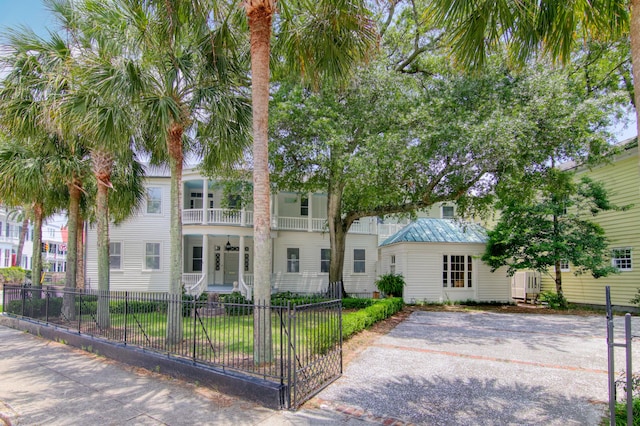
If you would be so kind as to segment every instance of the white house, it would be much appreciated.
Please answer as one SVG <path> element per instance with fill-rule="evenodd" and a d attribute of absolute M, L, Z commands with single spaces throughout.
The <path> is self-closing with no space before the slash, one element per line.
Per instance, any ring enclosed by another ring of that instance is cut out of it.
<path fill-rule="evenodd" d="M 494 273 L 480 259 L 484 251 L 487 238 L 485 230 L 479 225 L 470 223 L 466 224 L 450 219 L 422 218 L 415 221 L 384 241 L 380 246 L 378 256 L 382 273 L 395 273 L 402 274 L 405 280 L 404 299 L 408 304 L 422 301 L 433 302 L 460 301 L 464 300 L 507 302 L 511 301 L 510 288 L 510 279 L 506 275 L 506 270 L 499 270 Z"/>
<path fill-rule="evenodd" d="M 253 285 L 253 213 L 251 205 L 241 205 L 239 195 L 226 193 L 218 183 L 205 178 L 194 169 L 185 169 L 182 186 L 183 282 L 188 290 L 193 287 L 212 292 L 230 292 L 236 282 L 240 287 Z M 170 200 L 169 173 L 160 169 L 149 169 L 146 182 L 147 196 L 140 211 L 124 223 L 110 227 L 110 256 L 111 260 L 110 289 L 115 290 L 144 291 L 167 291 L 169 286 L 169 266 L 170 244 L 169 234 Z M 329 251 L 330 246 L 328 229 L 326 223 L 326 194 L 281 193 L 272 195 L 272 241 L 273 247 L 272 286 L 280 291 L 313 292 L 323 291 L 328 283 Z M 346 290 L 351 293 L 372 292 L 377 275 L 377 243 L 405 225 L 399 224 L 378 224 L 377 218 L 367 218 L 353 223 L 347 238 L 343 278 Z M 97 260 L 96 229 L 90 227 L 87 232 L 86 251 L 86 276 L 88 287 L 97 287 Z"/>

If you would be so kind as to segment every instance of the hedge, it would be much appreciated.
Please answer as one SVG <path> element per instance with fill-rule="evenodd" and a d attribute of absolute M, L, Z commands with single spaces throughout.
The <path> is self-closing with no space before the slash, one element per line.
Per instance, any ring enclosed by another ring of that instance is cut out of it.
<path fill-rule="evenodd" d="M 372 305 L 364 309 L 354 312 L 343 314 L 342 325 L 343 338 L 347 338 L 356 333 L 369 327 L 377 322 L 387 318 L 400 311 L 403 307 L 404 303 L 402 298 L 388 298 L 375 301 Z"/>

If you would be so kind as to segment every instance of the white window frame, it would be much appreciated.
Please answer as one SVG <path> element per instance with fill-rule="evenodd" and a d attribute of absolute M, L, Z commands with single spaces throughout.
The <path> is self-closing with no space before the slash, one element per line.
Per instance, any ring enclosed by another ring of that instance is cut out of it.
<path fill-rule="evenodd" d="M 119 271 L 123 270 L 123 241 L 109 241 L 109 266 L 111 271 Z M 116 268 L 112 266 L 112 258 L 116 258 L 114 257 L 119 257 L 119 266 L 120 267 Z M 117 245 L 119 253 L 115 253 L 112 248 L 112 244 L 114 248 Z"/>
<path fill-rule="evenodd" d="M 329 273 L 330 269 L 330 256 L 331 258 L 330 249 L 328 248 L 321 248 L 320 251 L 320 273 Z M 322 258 L 324 253 L 328 253 L 329 257 L 326 259 Z M 327 271 L 323 271 L 323 266 L 325 270 Z"/>
<path fill-rule="evenodd" d="M 354 248 L 353 251 L 353 273 L 356 274 L 366 274 L 366 249 L 362 248 Z M 356 259 L 356 254 L 357 250 L 359 252 L 363 252 L 365 258 L 361 259 Z M 356 265 L 361 265 L 361 271 L 357 270 Z"/>
<path fill-rule="evenodd" d="M 162 215 L 163 207 L 163 188 L 159 186 L 151 186 L 147 187 L 146 194 L 146 202 L 145 211 L 147 215 L 151 215 L 155 216 Z M 159 198 L 152 198 L 151 192 L 157 190 L 159 193 Z M 150 211 L 150 206 L 154 206 L 157 204 L 158 206 L 158 211 Z"/>
<path fill-rule="evenodd" d="M 611 262 L 612 266 L 616 268 L 622 272 L 628 272 L 633 270 L 633 266 L 632 247 L 617 247 L 611 249 Z"/>
<path fill-rule="evenodd" d="M 441 218 L 446 219 L 451 219 L 455 218 L 455 208 L 454 206 L 442 205 L 441 208 Z M 445 216 L 445 208 L 449 209 L 449 207 L 452 211 L 452 212 L 451 216 Z"/>
<path fill-rule="evenodd" d="M 391 274 L 395 274 L 396 272 L 396 256 L 397 255 L 394 254 L 390 255 L 390 272 Z"/>
<path fill-rule="evenodd" d="M 475 268 L 472 255 L 468 254 L 455 254 L 443 253 L 442 264 L 442 287 L 453 290 L 466 290 L 471 289 L 475 286 L 474 277 L 474 270 Z M 452 262 L 452 257 L 463 257 L 462 268 L 460 270 L 460 262 Z M 453 284 L 460 282 L 460 273 L 462 276 L 463 286 L 458 286 Z M 452 267 L 457 266 L 455 269 Z"/>
<path fill-rule="evenodd" d="M 190 209 L 202 209 L 203 197 L 203 196 L 202 192 L 191 192 L 190 195 Z"/>
<path fill-rule="evenodd" d="M 143 263 L 142 267 L 143 271 L 157 272 L 162 270 L 162 242 L 156 241 L 145 241 L 143 244 Z M 158 268 L 147 268 L 148 262 L 147 260 L 151 256 L 158 258 Z M 158 247 L 158 254 L 153 254 L 149 255 L 147 250 L 149 244 L 156 244 Z"/>
<path fill-rule="evenodd" d="M 568 260 L 561 260 L 560 263 L 560 271 L 563 272 L 570 272 L 570 265 Z"/>
<path fill-rule="evenodd" d="M 300 216 L 303 217 L 308 217 L 309 215 L 309 198 L 306 196 L 301 196 L 300 203 Z"/>
<path fill-rule="evenodd" d="M 286 250 L 287 261 L 286 264 L 286 269 L 287 273 L 300 273 L 300 248 L 294 247 L 288 247 Z M 291 256 L 295 254 L 297 256 Z M 294 253 L 293 251 L 297 251 Z"/>

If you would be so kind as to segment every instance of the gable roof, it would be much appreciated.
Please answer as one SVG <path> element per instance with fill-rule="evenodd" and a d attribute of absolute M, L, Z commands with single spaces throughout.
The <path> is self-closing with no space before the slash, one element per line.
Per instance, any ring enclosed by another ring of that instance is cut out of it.
<path fill-rule="evenodd" d="M 449 219 L 420 218 L 416 220 L 381 243 L 380 246 L 384 246 L 404 242 L 429 242 L 452 243 L 486 243 L 488 239 L 486 231 L 482 226 L 472 223 L 462 223 L 458 221 Z"/>

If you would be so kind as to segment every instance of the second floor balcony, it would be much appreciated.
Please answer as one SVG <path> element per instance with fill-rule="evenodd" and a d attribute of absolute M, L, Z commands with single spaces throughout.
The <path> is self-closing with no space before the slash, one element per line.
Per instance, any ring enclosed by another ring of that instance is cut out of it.
<path fill-rule="evenodd" d="M 234 226 L 253 227 L 253 212 L 244 210 L 236 210 L 217 208 L 211 209 L 184 209 L 182 217 L 184 225 L 203 225 Z M 329 232 L 326 218 L 274 216 L 272 218 L 272 230 L 287 230 L 317 232 Z M 349 233 L 378 235 L 381 237 L 386 237 L 392 235 L 406 225 L 386 224 L 378 224 L 376 218 L 363 218 L 352 223 Z"/>

